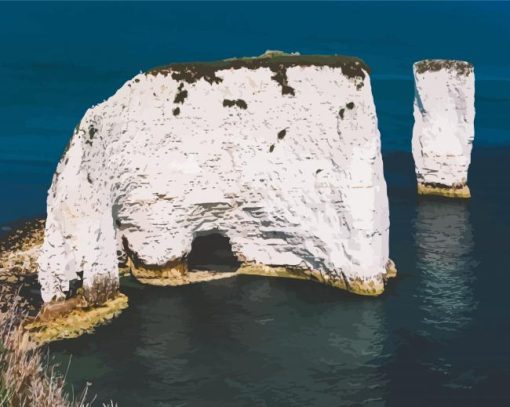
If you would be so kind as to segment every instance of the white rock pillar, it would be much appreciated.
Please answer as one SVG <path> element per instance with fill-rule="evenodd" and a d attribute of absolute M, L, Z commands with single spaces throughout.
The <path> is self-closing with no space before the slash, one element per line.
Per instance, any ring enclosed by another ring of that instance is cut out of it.
<path fill-rule="evenodd" d="M 473 66 L 469 62 L 449 60 L 424 60 L 414 64 L 413 68 L 415 83 L 414 118 L 415 122 L 413 130 L 412 149 L 415 164 L 419 194 L 428 195 L 437 195 L 458 198 L 470 198 L 470 192 L 467 182 L 474 132 L 474 119 L 475 115 L 474 100 L 475 91 Z"/>
<path fill-rule="evenodd" d="M 115 233 L 112 215 L 112 207 L 110 190 L 111 176 L 105 154 L 104 145 L 99 139 L 98 132 L 102 131 L 100 115 L 96 115 L 94 110 L 89 110 L 75 130 L 66 152 L 58 164 L 47 199 L 47 217 L 43 247 L 38 260 L 42 297 L 45 302 L 62 298 L 69 289 L 70 280 L 82 278 L 85 286 L 91 286 L 95 276 L 108 276 L 115 280 L 118 276 Z M 97 145 L 94 149 L 94 141 Z"/>
<path fill-rule="evenodd" d="M 190 274 L 183 265 L 195 236 L 218 232 L 229 238 L 234 252 L 252 271 L 255 266 L 283 266 L 328 284 L 361 294 L 376 295 L 383 291 L 386 277 L 394 271 L 388 256 L 389 217 L 387 196 L 380 149 L 380 137 L 367 66 L 357 58 L 337 56 L 307 56 L 271 53 L 257 58 L 232 59 L 208 63 L 173 64 L 137 75 L 106 101 L 90 109 L 75 131 L 70 147 L 60 162 L 49 193 L 47 227 L 39 267 L 44 301 L 62 297 L 68 289 L 69 281 L 83 272 L 84 286 L 90 285 L 95 276 L 116 275 L 118 253 L 141 273 L 161 273 L 162 277 Z"/>

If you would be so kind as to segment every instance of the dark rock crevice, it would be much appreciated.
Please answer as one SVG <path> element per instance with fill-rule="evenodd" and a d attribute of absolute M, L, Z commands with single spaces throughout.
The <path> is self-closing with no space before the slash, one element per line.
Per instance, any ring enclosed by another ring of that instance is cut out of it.
<path fill-rule="evenodd" d="M 226 107 L 232 107 L 236 106 L 241 109 L 246 110 L 248 106 L 247 107 L 247 103 L 244 100 L 240 99 L 235 100 L 225 99 L 223 101 L 223 106 Z"/>
<path fill-rule="evenodd" d="M 178 91 L 174 99 L 174 103 L 178 103 L 183 104 L 185 100 L 188 96 L 188 93 L 186 89 L 184 89 L 184 85 L 185 84 L 181 83 L 178 88 Z"/>

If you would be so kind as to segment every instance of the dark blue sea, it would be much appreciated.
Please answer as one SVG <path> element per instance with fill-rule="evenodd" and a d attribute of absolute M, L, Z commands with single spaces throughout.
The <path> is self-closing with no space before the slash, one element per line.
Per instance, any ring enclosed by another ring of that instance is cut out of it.
<path fill-rule="evenodd" d="M 67 381 L 78 391 L 89 381 L 98 402 L 112 398 L 124 406 L 510 406 L 510 98 L 510 3 L 469 2 L 247 3 L 74 3 L 36 3 L 0 3 L 0 226 L 2 234 L 19 221 L 45 215 L 45 199 L 55 167 L 74 128 L 88 107 L 104 100 L 132 76 L 151 67 L 172 62 L 258 55 L 270 48 L 307 54 L 342 54 L 359 56 L 371 66 L 373 91 L 379 120 L 391 213 L 391 254 L 400 272 L 380 298 L 363 298 L 308 282 L 246 277 L 178 288 L 145 287 L 124 279 L 122 289 L 130 298 L 130 308 L 109 325 L 98 329 L 95 334 L 53 344 L 50 350 L 64 366 L 72 355 Z M 428 58 L 464 59 L 474 63 L 476 79 L 476 133 L 469 182 L 473 197 L 468 201 L 417 198 L 411 153 L 413 87 L 412 62 Z"/>

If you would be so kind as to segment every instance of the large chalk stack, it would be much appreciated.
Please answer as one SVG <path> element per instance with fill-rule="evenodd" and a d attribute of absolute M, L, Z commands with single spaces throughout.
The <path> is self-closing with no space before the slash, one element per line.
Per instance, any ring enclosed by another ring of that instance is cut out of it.
<path fill-rule="evenodd" d="M 414 123 L 412 146 L 418 184 L 418 193 L 458 198 L 470 198 L 470 192 L 467 182 L 474 132 L 474 119 L 475 115 L 474 100 L 474 67 L 468 62 L 449 60 L 424 60 L 414 64 L 413 68 L 415 81 Z"/>
<path fill-rule="evenodd" d="M 187 275 L 186 258 L 195 237 L 215 233 L 228 237 L 234 253 L 245 265 L 283 266 L 328 284 L 361 294 L 375 295 L 382 293 L 390 262 L 388 256 L 388 203 L 380 150 L 380 137 L 367 66 L 360 59 L 340 56 L 307 56 L 270 53 L 257 58 L 234 59 L 208 63 L 174 64 L 139 74 L 123 86 L 108 100 L 88 110 L 75 130 L 68 148 L 57 168 L 49 194 L 45 238 L 39 262 L 40 279 L 44 301 L 63 297 L 69 289 L 70 280 L 82 278 L 84 286 L 90 286 L 98 275 L 117 278 L 119 258 L 137 268 L 172 277 L 174 272 Z"/>

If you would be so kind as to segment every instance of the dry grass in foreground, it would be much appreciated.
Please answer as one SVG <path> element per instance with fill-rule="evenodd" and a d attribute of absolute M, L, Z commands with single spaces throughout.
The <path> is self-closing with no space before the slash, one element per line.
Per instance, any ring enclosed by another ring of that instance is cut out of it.
<path fill-rule="evenodd" d="M 57 366 L 50 363 L 48 354 L 44 354 L 41 348 L 31 348 L 28 343 L 28 335 L 20 328 L 24 318 L 19 312 L 17 307 L 14 303 L 5 313 L 0 312 L 0 407 L 91 407 L 94 400 L 88 401 L 88 385 L 78 397 L 70 397 L 65 390 L 65 377 L 57 371 Z M 112 401 L 108 406 L 116 406 Z"/>

